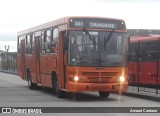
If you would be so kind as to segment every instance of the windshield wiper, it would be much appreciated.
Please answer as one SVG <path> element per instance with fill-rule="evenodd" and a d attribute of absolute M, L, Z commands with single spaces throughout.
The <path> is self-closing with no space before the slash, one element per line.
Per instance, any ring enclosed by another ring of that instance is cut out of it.
<path fill-rule="evenodd" d="M 94 50 L 95 52 L 96 45 L 95 36 L 90 34 L 86 29 L 83 29 L 83 32 L 87 33 L 85 34 L 88 35 L 89 39 L 93 42 Z"/>
<path fill-rule="evenodd" d="M 106 39 L 104 35 L 104 42 L 105 52 L 106 50 L 106 45 L 110 39 L 113 33 L 113 29 L 108 36 Z"/>

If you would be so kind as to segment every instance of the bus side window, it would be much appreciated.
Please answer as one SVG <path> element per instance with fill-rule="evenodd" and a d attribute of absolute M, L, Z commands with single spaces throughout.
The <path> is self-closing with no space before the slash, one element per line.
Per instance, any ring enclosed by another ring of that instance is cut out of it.
<path fill-rule="evenodd" d="M 34 54 L 34 48 L 35 44 L 34 46 L 35 42 L 35 38 L 34 34 L 32 34 L 32 38 L 31 45 L 32 43 L 31 48 L 31 53 Z"/>
<path fill-rule="evenodd" d="M 132 61 L 137 61 L 138 59 L 138 43 L 131 43 L 130 46 L 130 55 L 129 60 Z"/>
<path fill-rule="evenodd" d="M 44 41 L 44 49 L 45 53 L 50 53 L 51 51 L 51 30 L 47 30 L 46 33 L 46 35 Z"/>
<path fill-rule="evenodd" d="M 57 53 L 58 51 L 58 42 L 59 44 L 58 35 L 59 33 L 58 28 L 55 28 L 53 31 L 53 36 L 52 47 L 52 51 L 53 53 Z"/>
<path fill-rule="evenodd" d="M 45 35 L 45 31 L 42 31 L 41 40 L 41 53 L 45 53 L 44 46 L 44 41 Z"/>
<path fill-rule="evenodd" d="M 151 41 L 146 43 L 146 47 L 145 60 L 148 61 L 157 61 L 158 55 L 158 42 L 156 41 Z"/>
<path fill-rule="evenodd" d="M 140 50 L 139 59 L 140 61 L 144 61 L 145 60 L 145 56 L 146 46 L 146 42 L 142 42 L 138 43 L 140 44 Z"/>
<path fill-rule="evenodd" d="M 31 35 L 27 35 L 26 38 L 26 54 L 31 54 Z"/>

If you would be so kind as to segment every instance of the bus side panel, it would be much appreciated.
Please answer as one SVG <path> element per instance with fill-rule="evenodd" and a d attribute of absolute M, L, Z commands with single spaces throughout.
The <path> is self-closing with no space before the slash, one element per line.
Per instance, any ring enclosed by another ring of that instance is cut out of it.
<path fill-rule="evenodd" d="M 26 55 L 26 60 L 25 58 L 26 62 L 25 60 L 26 64 L 26 72 L 28 68 L 31 72 L 31 76 L 33 77 L 33 73 L 34 67 L 33 69 L 34 65 L 34 62 L 33 55 Z"/>
<path fill-rule="evenodd" d="M 147 80 L 148 80 L 146 77 L 146 73 L 145 62 L 140 62 L 140 66 L 139 75 L 139 84 L 147 84 Z"/>
<path fill-rule="evenodd" d="M 47 55 L 42 53 L 41 52 L 40 59 L 40 68 L 41 82 L 42 86 L 45 86 L 45 71 L 46 65 Z"/>
<path fill-rule="evenodd" d="M 157 63 L 155 62 L 146 62 L 145 64 L 145 68 L 144 66 L 146 72 L 144 73 L 146 73 L 146 77 L 147 83 L 148 84 L 156 85 L 157 83 Z"/>
<path fill-rule="evenodd" d="M 41 79 L 41 83 L 43 86 L 52 87 L 52 73 L 53 71 L 57 73 L 57 53 L 53 54 L 41 54 L 40 61 L 40 67 Z"/>
<path fill-rule="evenodd" d="M 138 83 L 138 63 L 136 62 L 129 62 L 128 68 L 129 70 L 129 74 L 128 72 L 129 76 L 129 84 L 133 84 L 133 85 Z"/>
<path fill-rule="evenodd" d="M 141 64 L 140 67 L 140 78 L 139 82 L 140 84 L 144 84 L 155 85 L 157 82 L 157 71 L 156 73 L 157 64 L 153 62 L 141 62 L 143 63 L 139 63 Z"/>
<path fill-rule="evenodd" d="M 51 54 L 43 54 L 45 53 L 41 54 L 40 59 L 40 70 L 41 82 L 42 86 L 51 87 L 52 87 L 52 71 L 56 69 L 54 69 L 53 55 Z"/>
<path fill-rule="evenodd" d="M 50 87 L 52 87 L 52 73 L 54 65 L 53 62 L 53 58 L 52 54 L 48 54 L 47 56 L 46 54 L 46 62 L 45 60 L 46 63 L 44 69 L 45 67 L 45 74 L 46 72 L 45 79 L 45 86 Z"/>

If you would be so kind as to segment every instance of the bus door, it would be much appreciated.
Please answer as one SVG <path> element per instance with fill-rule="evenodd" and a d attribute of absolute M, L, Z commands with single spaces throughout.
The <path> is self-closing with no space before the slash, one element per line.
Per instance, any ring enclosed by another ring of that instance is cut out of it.
<path fill-rule="evenodd" d="M 64 88 L 66 88 L 66 79 L 67 81 L 66 76 L 66 71 L 67 63 L 68 51 L 68 47 L 69 41 L 67 36 L 67 32 L 63 31 L 65 32 L 62 32 L 63 44 L 63 65 L 64 79 Z"/>
<path fill-rule="evenodd" d="M 60 45 L 59 50 L 59 54 L 58 54 L 60 59 L 59 60 L 58 66 L 59 72 L 59 76 L 60 78 L 59 79 L 61 88 L 65 88 L 66 86 L 66 69 L 67 55 L 67 50 L 66 45 L 68 44 L 67 39 L 67 35 L 66 37 L 65 32 L 60 32 L 59 47 Z"/>
<path fill-rule="evenodd" d="M 25 39 L 24 39 L 22 40 L 21 41 L 21 68 L 22 74 L 22 78 L 25 79 Z"/>
<path fill-rule="evenodd" d="M 40 82 L 41 81 L 40 74 L 40 36 L 35 36 L 35 66 L 34 70 L 35 68 L 36 78 L 37 82 Z"/>

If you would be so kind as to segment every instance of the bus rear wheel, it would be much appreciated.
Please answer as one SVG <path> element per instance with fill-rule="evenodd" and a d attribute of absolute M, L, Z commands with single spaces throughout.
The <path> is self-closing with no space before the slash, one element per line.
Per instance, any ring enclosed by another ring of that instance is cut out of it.
<path fill-rule="evenodd" d="M 99 91 L 99 93 L 100 97 L 104 98 L 105 96 L 106 98 L 109 97 L 110 92 L 103 91 Z"/>
<path fill-rule="evenodd" d="M 35 89 L 37 86 L 37 84 L 32 82 L 30 70 L 29 72 L 28 70 L 27 75 L 28 85 L 29 89 Z"/>

